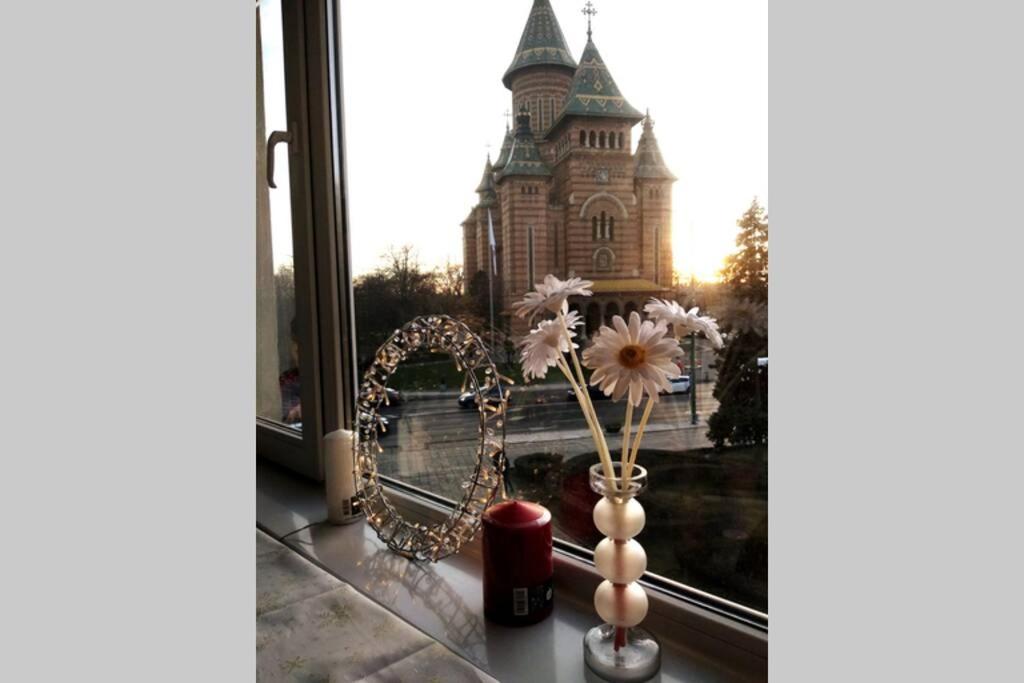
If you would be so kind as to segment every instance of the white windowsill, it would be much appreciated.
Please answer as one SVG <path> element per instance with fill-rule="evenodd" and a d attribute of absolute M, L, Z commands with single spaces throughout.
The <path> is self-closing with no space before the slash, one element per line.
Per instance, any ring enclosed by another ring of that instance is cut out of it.
<path fill-rule="evenodd" d="M 257 522 L 263 529 L 505 683 L 583 681 L 586 673 L 582 661 L 582 637 L 588 629 L 600 623 L 589 600 L 600 579 L 590 564 L 556 552 L 555 584 L 556 596 L 553 615 L 538 625 L 513 629 L 492 624 L 483 617 L 479 536 L 456 555 L 437 563 L 413 563 L 387 550 L 364 521 L 346 526 L 328 525 L 322 487 L 258 460 L 257 469 Z M 764 681 L 767 677 L 767 634 L 650 590 L 651 610 L 644 626 L 656 634 L 664 647 L 661 681 L 713 682 L 726 681 Z M 397 493 L 391 499 L 411 517 L 431 514 L 430 505 Z"/>

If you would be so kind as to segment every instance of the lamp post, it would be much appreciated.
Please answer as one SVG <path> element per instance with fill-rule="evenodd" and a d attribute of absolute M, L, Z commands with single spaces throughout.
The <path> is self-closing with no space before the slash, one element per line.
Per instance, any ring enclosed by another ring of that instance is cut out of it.
<path fill-rule="evenodd" d="M 696 333 L 691 331 L 690 336 L 690 396 L 691 418 L 691 424 L 695 426 L 698 422 L 697 415 L 697 405 L 696 364 Z"/>

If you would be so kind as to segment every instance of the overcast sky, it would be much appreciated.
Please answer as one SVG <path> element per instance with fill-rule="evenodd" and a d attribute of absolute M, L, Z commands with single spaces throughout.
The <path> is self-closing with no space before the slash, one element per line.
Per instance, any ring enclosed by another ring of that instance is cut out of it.
<path fill-rule="evenodd" d="M 414 244 L 425 266 L 462 261 L 460 224 L 474 202 L 488 147 L 496 159 L 505 130 L 504 112 L 511 107 L 511 94 L 500 81 L 514 54 L 533 0 L 447 0 L 443 2 L 346 0 L 342 5 L 346 138 L 354 273 L 372 271 L 389 245 Z M 593 29 L 595 42 L 625 98 L 640 111 L 650 108 L 664 159 L 679 179 L 674 188 L 673 242 L 677 270 L 712 278 L 723 256 L 733 249 L 735 222 L 756 194 L 767 206 L 766 53 L 766 1 L 597 0 Z M 578 61 L 587 38 L 582 0 L 551 0 L 573 56 Z"/>

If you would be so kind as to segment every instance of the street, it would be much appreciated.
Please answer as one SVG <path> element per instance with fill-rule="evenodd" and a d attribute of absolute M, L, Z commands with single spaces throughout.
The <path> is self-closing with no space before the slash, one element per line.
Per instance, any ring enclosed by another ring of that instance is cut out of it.
<path fill-rule="evenodd" d="M 464 492 L 460 484 L 471 476 L 476 462 L 479 416 L 475 408 L 464 409 L 457 405 L 457 393 L 444 396 L 419 397 L 408 394 L 400 405 L 382 406 L 382 412 L 390 421 L 389 432 L 378 439 L 384 451 L 377 460 L 380 473 L 458 501 Z M 594 450 L 593 441 L 576 399 L 568 399 L 566 387 L 514 387 L 509 406 L 506 436 L 506 453 L 513 465 L 520 456 L 541 452 L 561 454 L 567 459 Z M 642 464 L 644 449 L 690 450 L 710 446 L 705 436 L 707 416 L 718 407 L 711 395 L 713 383 L 698 384 L 698 425 L 690 425 L 690 394 L 663 395 L 652 411 L 645 433 L 639 459 Z M 594 405 L 602 425 L 622 424 L 626 403 L 595 399 Z M 621 448 L 622 433 L 604 434 L 614 457 Z M 634 410 L 633 430 L 635 434 L 643 407 Z"/>

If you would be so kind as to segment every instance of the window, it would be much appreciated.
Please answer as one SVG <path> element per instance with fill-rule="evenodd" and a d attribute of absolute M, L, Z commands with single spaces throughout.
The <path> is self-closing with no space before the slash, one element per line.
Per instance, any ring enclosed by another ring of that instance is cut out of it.
<path fill-rule="evenodd" d="M 321 480 L 323 473 L 320 445 L 324 434 L 351 422 L 355 397 L 353 387 L 345 384 L 344 367 L 353 362 L 354 343 L 348 326 L 341 325 L 351 317 L 351 291 L 337 285 L 348 280 L 348 261 L 338 258 L 340 244 L 344 243 L 341 142 L 340 93 L 336 67 L 327 56 L 337 53 L 337 18 L 333 0 L 262 0 L 257 7 L 257 274 L 257 453 L 309 477 Z M 325 55 L 325 59 L 308 59 L 311 54 Z"/>
<path fill-rule="evenodd" d="M 296 318 L 294 246 L 292 241 L 291 196 L 288 153 L 275 154 L 274 177 L 277 187 L 273 189 L 261 181 L 257 189 L 257 416 L 298 429 L 302 428 L 300 384 L 298 326 Z M 285 82 L 281 9 L 279 3 L 267 2 L 257 9 L 259 29 L 257 39 L 257 162 L 264 178 L 268 169 L 267 147 L 264 143 L 271 132 L 289 130 L 285 99 Z"/>
<path fill-rule="evenodd" d="M 528 291 L 536 281 L 534 269 L 534 228 L 531 224 L 527 230 L 527 277 L 525 288 Z"/>
<path fill-rule="evenodd" d="M 672 250 L 673 238 L 685 233 L 684 212 L 645 202 L 658 196 L 655 187 L 641 185 L 633 198 L 635 159 L 626 159 L 628 133 L 642 134 L 642 122 L 576 113 L 545 136 L 565 101 L 528 79 L 547 67 L 535 64 L 503 86 L 503 70 L 520 39 L 530 3 L 518 8 L 520 25 L 501 23 L 488 36 L 487 61 L 503 65 L 488 81 L 436 49 L 437 37 L 414 29 L 431 21 L 431 7 L 409 2 L 402 9 L 414 15 L 396 29 L 393 8 L 381 3 L 344 3 L 341 9 L 348 227 L 343 242 L 352 268 L 338 284 L 349 284 L 355 349 L 344 366 L 355 382 L 390 332 L 416 316 L 440 312 L 467 321 L 489 345 L 500 370 L 516 381 L 507 424 L 509 473 L 517 494 L 549 507 L 561 548 L 591 550 L 599 537 L 593 527 L 587 469 L 597 461 L 582 413 L 568 397 L 566 381 L 552 371 L 543 381 L 525 385 L 515 346 L 527 323 L 506 313 L 527 289 L 550 272 L 563 279 L 574 275 L 598 282 L 593 296 L 569 302 L 585 316 L 578 343 L 584 348 L 617 315 L 640 311 L 651 296 L 672 298 L 726 321 L 736 299 L 728 283 L 690 281 L 691 253 Z M 650 486 L 641 499 L 649 520 L 640 540 L 648 552 L 649 579 L 696 600 L 718 599 L 756 612 L 767 612 L 767 448 L 759 431 L 745 443 L 726 441 L 715 451 L 710 422 L 734 407 L 719 373 L 728 373 L 742 389 L 740 408 L 760 418 L 766 404 L 767 373 L 749 367 L 723 368 L 728 359 L 703 338 L 684 342 L 675 361 L 694 389 L 664 396 L 653 410 L 638 462 L 651 472 Z M 389 382 L 396 399 L 382 409 L 389 427 L 380 437 L 379 473 L 397 486 L 421 490 L 451 501 L 459 500 L 476 461 L 477 426 L 471 404 L 458 401 L 463 378 L 448 357 L 424 352 L 408 359 Z M 660 92 L 629 92 L 630 108 L 642 112 L 647 101 L 667 109 L 657 124 L 660 155 L 674 175 L 697 174 L 717 160 L 686 153 L 678 141 L 704 134 L 685 130 L 694 95 L 665 88 Z M 392 133 L 408 127 L 409 92 L 402 88 L 380 88 L 380 82 L 404 82 L 409 51 L 417 55 L 417 71 L 439 74 L 449 108 L 418 107 L 417 125 L 445 144 L 441 155 L 410 154 L 407 140 Z M 501 119 L 494 120 L 493 97 L 505 98 L 514 120 L 521 104 L 531 111 L 537 157 L 517 146 L 515 158 L 528 161 L 485 176 L 488 142 L 496 164 L 505 134 Z M 624 150 L 607 184 L 595 182 L 597 168 L 574 155 L 554 154 L 577 142 L 583 148 Z M 614 450 L 621 439 L 624 404 L 598 399 L 594 404 Z M 610 24 L 601 28 L 600 42 L 620 42 L 620 56 L 637 45 L 636 33 Z M 605 65 L 622 83 L 634 65 L 625 60 Z M 393 55 L 379 48 L 384 36 L 409 48 Z M 565 36 L 577 61 L 587 36 Z M 745 207 L 739 207 L 713 225 L 734 225 Z M 583 206 L 598 187 L 614 196 Z M 738 180 L 724 193 L 756 193 Z M 748 312 L 757 326 L 763 312 L 756 301 Z M 747 353 L 766 340 L 754 332 Z M 689 69 L 681 60 L 664 68 Z M 623 130 L 596 129 L 608 124 Z"/>

